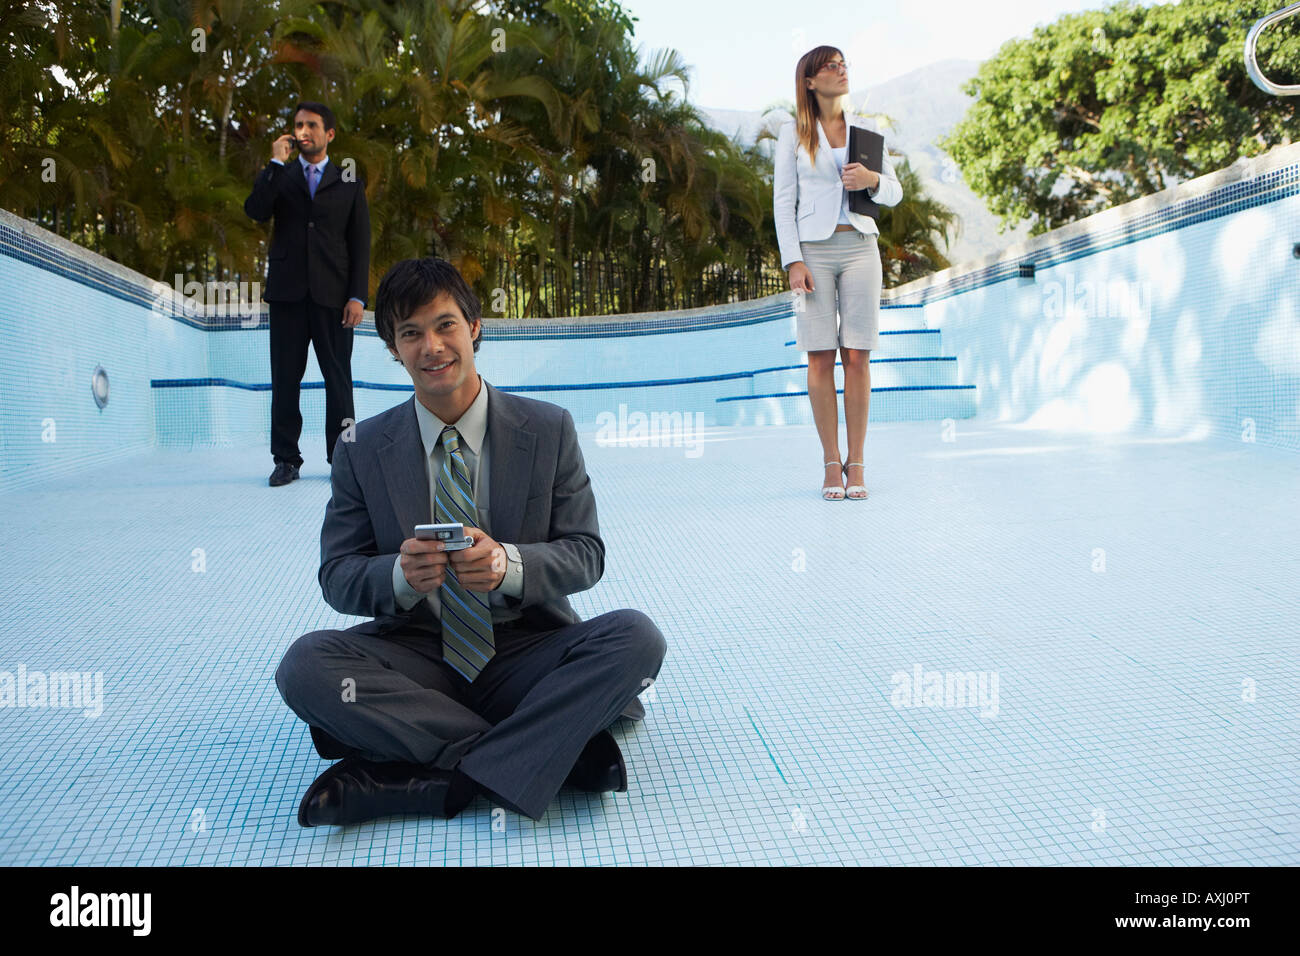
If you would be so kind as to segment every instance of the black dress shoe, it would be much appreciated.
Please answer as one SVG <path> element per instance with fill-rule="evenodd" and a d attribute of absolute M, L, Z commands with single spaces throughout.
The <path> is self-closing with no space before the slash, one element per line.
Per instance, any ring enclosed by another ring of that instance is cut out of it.
<path fill-rule="evenodd" d="M 619 747 L 609 731 L 602 731 L 588 741 L 565 782 L 569 785 L 588 792 L 606 792 L 611 791 L 624 792 L 628 789 L 626 767 Z"/>
<path fill-rule="evenodd" d="M 313 782 L 302 799 L 298 812 L 298 822 L 303 827 L 353 824 L 392 814 L 415 813 L 448 817 L 446 802 L 453 772 L 411 763 L 397 762 L 377 763 L 349 756 L 330 767 Z"/>
<path fill-rule="evenodd" d="M 268 482 L 271 487 L 284 485 L 299 478 L 299 467 L 283 462 L 277 462 Z"/>

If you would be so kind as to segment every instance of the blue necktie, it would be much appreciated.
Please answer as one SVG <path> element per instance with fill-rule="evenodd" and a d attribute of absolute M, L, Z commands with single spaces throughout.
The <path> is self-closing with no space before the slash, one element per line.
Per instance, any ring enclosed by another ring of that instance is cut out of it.
<path fill-rule="evenodd" d="M 317 183 L 316 179 L 317 167 L 313 165 L 307 165 L 308 176 L 309 194 L 314 199 Z"/>

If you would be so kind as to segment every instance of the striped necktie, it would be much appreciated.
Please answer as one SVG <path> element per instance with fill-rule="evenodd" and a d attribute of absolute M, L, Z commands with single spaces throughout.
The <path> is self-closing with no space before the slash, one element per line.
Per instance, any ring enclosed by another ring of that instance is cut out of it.
<path fill-rule="evenodd" d="M 316 165 L 307 165 L 309 192 L 310 196 L 314 199 L 317 183 L 316 177 L 318 173 Z"/>
<path fill-rule="evenodd" d="M 444 660 L 472 682 L 495 653 L 491 613 L 487 595 L 481 592 L 469 591 L 460 584 L 449 564 L 439 593 L 441 604 L 441 623 Z M 467 527 L 478 525 L 467 465 L 461 450 L 460 435 L 454 426 L 446 426 L 440 437 L 444 452 L 442 468 L 438 476 L 435 497 L 435 523 L 459 522 Z"/>

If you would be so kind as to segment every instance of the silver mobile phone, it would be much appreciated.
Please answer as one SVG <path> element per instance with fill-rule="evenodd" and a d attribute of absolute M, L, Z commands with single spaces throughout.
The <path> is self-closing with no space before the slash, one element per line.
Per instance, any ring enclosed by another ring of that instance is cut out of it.
<path fill-rule="evenodd" d="M 419 524 L 415 526 L 415 538 L 423 540 L 434 540 L 443 542 L 445 551 L 461 550 L 471 547 L 473 543 L 473 538 L 465 535 L 463 523 L 451 523 Z"/>

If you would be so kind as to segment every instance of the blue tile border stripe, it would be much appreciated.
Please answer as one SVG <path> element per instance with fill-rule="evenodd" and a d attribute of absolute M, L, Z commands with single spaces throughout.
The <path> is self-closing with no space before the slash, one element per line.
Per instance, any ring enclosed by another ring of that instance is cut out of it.
<path fill-rule="evenodd" d="M 511 386 L 496 386 L 501 392 L 556 392 L 687 385 L 750 378 L 756 373 L 747 371 L 713 375 L 670 379 L 562 384 L 542 384 Z M 270 383 L 248 383 L 226 378 L 189 378 L 185 379 L 155 379 L 150 382 L 152 388 L 161 389 L 196 388 L 217 386 L 249 391 L 270 391 Z M 380 383 L 353 380 L 353 388 L 360 389 L 413 393 L 414 388 L 412 384 Z M 324 382 L 302 382 L 301 389 L 324 389 Z"/>
<path fill-rule="evenodd" d="M 142 275 L 134 281 L 113 274 L 89 261 L 89 256 L 96 254 L 86 249 L 87 258 L 79 258 L 35 236 L 26 235 L 6 222 L 0 221 L 0 255 L 20 261 L 135 305 L 152 306 L 156 298 L 150 291 L 149 280 Z M 203 327 L 196 323 L 188 322 L 196 327 Z"/>
<path fill-rule="evenodd" d="M 689 385 L 750 378 L 766 373 L 807 369 L 806 365 L 794 364 L 712 375 L 669 379 L 637 380 L 621 382 L 574 383 L 564 384 L 539 384 L 515 386 L 496 386 L 502 391 L 550 392 Z M 164 389 L 215 387 L 226 387 L 247 391 L 270 391 L 271 383 L 253 383 L 222 377 L 201 377 L 203 378 L 153 379 L 150 383 L 151 388 Z M 383 391 L 413 392 L 413 386 L 409 384 L 372 382 L 353 380 L 353 388 Z M 869 363 L 942 362 L 956 362 L 956 356 L 935 356 L 931 357 L 904 357 L 871 359 Z M 304 382 L 299 386 L 303 389 L 324 389 L 324 381 Z"/>
<path fill-rule="evenodd" d="M 1020 262 L 1031 261 L 1039 268 L 1055 266 L 1119 246 L 1228 215 L 1246 209 L 1300 194 L 1300 163 L 1293 163 L 1263 172 L 1245 181 L 1229 182 L 1205 192 L 1124 221 L 1107 230 L 1072 236 L 1015 258 L 1000 261 L 911 292 L 888 291 L 882 309 L 919 308 L 928 303 L 1018 276 Z M 260 305 L 256 324 L 245 326 L 240 315 L 208 316 L 186 311 L 170 296 L 160 296 L 154 291 L 164 284 L 133 272 L 131 277 L 114 273 L 111 261 L 79 246 L 73 252 L 35 233 L 26 233 L 10 223 L 22 221 L 7 213 L 8 220 L 0 218 L 0 254 L 55 274 L 199 330 L 210 331 L 254 331 L 269 327 L 265 307 Z M 643 335 L 726 328 L 789 318 L 793 314 L 788 293 L 784 292 L 746 303 L 733 303 L 717 307 L 637 316 L 571 320 L 523 320 L 486 318 L 484 333 L 486 339 L 565 339 Z M 371 318 L 355 332 L 377 337 Z"/>
<path fill-rule="evenodd" d="M 871 394 L 887 392 L 933 392 L 973 390 L 977 387 L 972 384 L 967 385 L 946 385 L 924 386 L 917 385 L 874 387 L 870 388 Z M 719 397 L 714 402 L 730 402 L 774 398 L 803 397 L 808 395 L 807 390 L 776 393 Z M 843 395 L 843 389 L 836 389 L 836 395 Z"/>
<path fill-rule="evenodd" d="M 789 785 L 789 782 L 784 773 L 765 737 L 759 728 L 757 722 L 747 706 L 743 709 L 753 728 L 775 768 L 783 783 Z"/>
<path fill-rule="evenodd" d="M 926 329 L 881 330 L 878 334 L 882 336 L 887 335 L 917 335 L 940 334 L 942 330 L 935 328 L 928 328 Z M 785 346 L 792 347 L 796 345 L 797 340 L 789 340 L 784 343 Z"/>
<path fill-rule="evenodd" d="M 945 282 L 915 291 L 897 294 L 891 301 L 896 304 L 923 305 L 998 282 L 1018 278 L 1020 263 L 1031 262 L 1039 269 L 1056 266 L 1110 249 L 1232 214 L 1236 212 L 1300 194 L 1300 164 L 1293 164 L 1263 173 L 1246 182 L 1232 182 L 1211 190 L 1205 194 L 1174 202 L 1160 209 L 1126 220 L 1103 232 L 1091 232 L 1062 240 L 1043 249 L 1027 251 L 1024 255 L 956 276 Z"/>
<path fill-rule="evenodd" d="M 888 363 L 925 362 L 938 362 L 957 361 L 956 356 L 917 356 L 914 357 L 872 358 L 868 360 L 870 365 Z M 804 370 L 808 368 L 807 363 L 761 368 L 746 374 L 755 375 L 777 371 Z M 842 361 L 836 361 L 835 366 L 842 367 Z"/>

